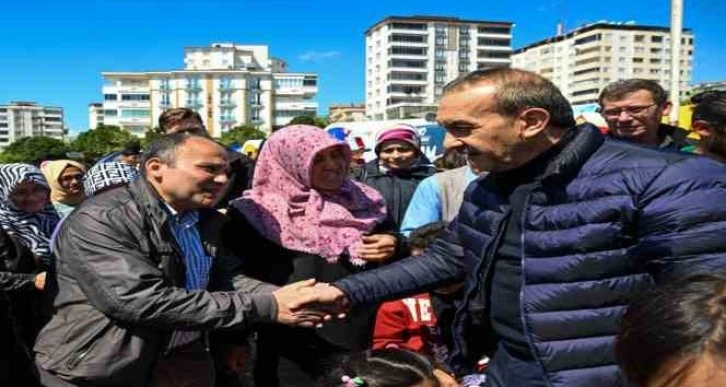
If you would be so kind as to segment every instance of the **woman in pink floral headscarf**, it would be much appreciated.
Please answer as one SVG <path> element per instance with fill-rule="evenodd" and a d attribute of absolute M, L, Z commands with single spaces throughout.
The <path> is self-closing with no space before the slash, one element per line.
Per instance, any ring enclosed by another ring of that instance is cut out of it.
<path fill-rule="evenodd" d="M 324 282 L 331 282 L 352 273 L 373 267 L 394 256 L 399 238 L 392 232 L 394 225 L 386 223 L 385 204 L 378 191 L 347 178 L 351 152 L 347 143 L 338 141 L 319 128 L 299 125 L 284 128 L 271 135 L 260 152 L 251 190 L 246 191 L 242 198 L 233 201 L 227 214 L 229 219 L 225 239 L 238 256 L 243 257 L 247 274 L 258 279 L 281 285 L 309 278 Z M 335 363 L 336 355 L 364 349 L 369 345 L 375 308 L 355 312 L 346 320 L 333 322 L 318 330 L 272 326 L 261 328 L 258 335 L 258 349 L 255 376 L 256 384 L 262 386 L 290 386 L 313 385 L 316 377 L 324 375 Z"/>

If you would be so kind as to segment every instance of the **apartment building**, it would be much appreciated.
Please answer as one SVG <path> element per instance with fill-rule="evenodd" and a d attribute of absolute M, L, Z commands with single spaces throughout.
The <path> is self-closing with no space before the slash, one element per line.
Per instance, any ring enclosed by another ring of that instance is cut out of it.
<path fill-rule="evenodd" d="M 671 77 L 676 76 L 680 77 L 681 90 L 685 93 L 692 78 L 692 62 L 694 46 L 694 37 L 691 30 L 684 28 L 682 40 L 680 74 L 670 74 L 671 47 L 670 28 L 662 27 L 637 25 L 631 22 L 623 23 L 598 22 L 564 33 L 559 26 L 557 35 L 515 50 L 512 59 L 512 66 L 533 71 L 549 79 L 560 88 L 573 105 L 595 103 L 600 92 L 608 83 L 619 79 L 638 78 L 648 79 L 656 81 L 665 88 L 669 89 Z"/>
<path fill-rule="evenodd" d="M 89 129 L 95 129 L 100 125 L 104 125 L 103 104 L 101 103 L 90 103 L 88 106 L 89 123 L 88 126 Z"/>
<path fill-rule="evenodd" d="M 330 105 L 328 111 L 328 117 L 330 122 L 349 122 L 366 121 L 365 104 L 356 104 L 352 103 L 350 104 L 340 104 Z"/>
<path fill-rule="evenodd" d="M 399 119 L 435 110 L 442 93 L 444 85 L 463 74 L 482 68 L 510 67 L 512 50 L 512 22 L 466 20 L 453 17 L 418 16 L 405 17 L 393 16 L 379 21 L 365 32 L 366 53 L 365 80 L 366 98 L 365 102 L 366 114 L 371 120 Z"/>
<path fill-rule="evenodd" d="M 208 131 L 216 137 L 237 125 L 251 125 L 268 132 L 274 128 L 286 125 L 293 117 L 300 115 L 317 115 L 318 104 L 315 100 L 318 91 L 317 74 L 288 72 L 286 63 L 279 59 L 270 57 L 268 46 L 245 46 L 228 43 L 217 43 L 207 47 L 185 47 L 184 69 L 171 71 L 127 72 L 102 72 L 105 83 L 103 87 L 103 122 L 107 125 L 117 125 L 137 136 L 143 136 L 146 130 L 157 125 L 158 118 L 165 109 L 176 107 L 186 107 L 196 110 L 202 117 Z"/>
<path fill-rule="evenodd" d="M 34 102 L 18 101 L 14 101 L 7 105 L 0 105 L 0 149 L 23 137 L 46 136 L 59 139 L 63 139 L 67 133 L 64 123 L 64 116 L 63 109 L 59 107 L 41 106 Z"/>

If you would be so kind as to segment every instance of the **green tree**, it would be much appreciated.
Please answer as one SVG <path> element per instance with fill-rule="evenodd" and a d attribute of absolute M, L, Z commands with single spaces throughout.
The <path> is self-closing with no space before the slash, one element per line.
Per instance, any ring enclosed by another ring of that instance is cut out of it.
<path fill-rule="evenodd" d="M 117 126 L 103 126 L 99 125 L 96 129 L 86 131 L 79 134 L 72 145 L 73 150 L 81 152 L 88 158 L 96 158 L 102 156 L 111 152 L 123 149 L 126 144 L 131 141 L 137 139 L 133 135 Z"/>
<path fill-rule="evenodd" d="M 144 149 L 154 140 L 162 136 L 163 136 L 163 134 L 158 127 L 154 127 L 156 128 L 149 128 L 145 133 L 145 135 L 141 142 L 142 148 Z"/>
<path fill-rule="evenodd" d="M 41 161 L 51 159 L 59 159 L 67 157 L 66 153 L 70 150 L 69 144 L 61 140 L 49 137 L 41 136 L 36 137 L 23 137 L 12 143 L 7 146 L 0 155 L 0 162 L 7 163 L 21 162 L 28 163 L 37 164 Z"/>
<path fill-rule="evenodd" d="M 260 139 L 264 139 L 266 136 L 264 132 L 252 126 L 246 125 L 241 126 L 237 126 L 226 132 L 222 135 L 219 141 L 226 146 L 229 146 L 235 143 L 242 145 L 248 140 Z"/>
<path fill-rule="evenodd" d="M 301 116 L 297 116 L 292 119 L 287 125 L 307 125 L 316 126 L 322 128 L 324 128 L 329 125 L 329 121 L 327 117 L 314 116 L 310 115 L 305 115 Z"/>

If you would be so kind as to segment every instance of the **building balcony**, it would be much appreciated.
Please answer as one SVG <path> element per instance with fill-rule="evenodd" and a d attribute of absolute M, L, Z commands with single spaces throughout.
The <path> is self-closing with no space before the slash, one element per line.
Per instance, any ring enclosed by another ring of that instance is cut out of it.
<path fill-rule="evenodd" d="M 163 101 L 159 103 L 159 107 L 162 109 L 167 109 L 171 107 L 171 106 L 170 102 L 165 102 Z"/>
<path fill-rule="evenodd" d="M 223 124 L 234 124 L 237 122 L 236 118 L 235 118 L 231 116 L 221 116 L 219 121 Z"/>
<path fill-rule="evenodd" d="M 260 117 L 255 118 L 254 117 L 250 119 L 250 123 L 253 125 L 258 126 L 264 124 L 264 119 L 263 121 Z"/>
<path fill-rule="evenodd" d="M 203 89 L 200 85 L 196 84 L 186 85 L 186 91 L 189 92 L 201 92 Z"/>
<path fill-rule="evenodd" d="M 225 108 L 233 108 L 237 106 L 235 103 L 229 100 L 221 100 L 219 106 Z"/>
<path fill-rule="evenodd" d="M 160 87 L 160 91 L 165 92 L 170 92 L 171 90 L 171 88 L 169 84 L 161 84 Z"/>
<path fill-rule="evenodd" d="M 236 89 L 230 84 L 220 84 L 219 88 L 220 92 L 225 93 L 230 93 L 235 91 Z"/>
<path fill-rule="evenodd" d="M 194 110 L 201 108 L 203 105 L 201 102 L 197 101 L 187 101 L 186 106 L 187 107 Z"/>

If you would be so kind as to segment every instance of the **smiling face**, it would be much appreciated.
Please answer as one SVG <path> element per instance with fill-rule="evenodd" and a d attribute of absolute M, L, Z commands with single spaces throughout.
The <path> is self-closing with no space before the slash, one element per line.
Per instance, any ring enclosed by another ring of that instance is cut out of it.
<path fill-rule="evenodd" d="M 69 194 L 74 195 L 80 194 L 82 190 L 83 186 L 83 171 L 78 168 L 74 166 L 67 166 L 60 175 L 58 179 L 58 182 L 62 188 L 66 190 Z"/>
<path fill-rule="evenodd" d="M 173 162 L 167 164 L 158 158 L 152 158 L 147 161 L 145 167 L 149 178 L 153 180 L 155 187 L 162 198 L 177 211 L 187 210 L 197 208 L 211 208 L 223 191 L 228 181 L 229 166 L 225 149 L 211 140 L 201 137 L 194 136 L 189 138 L 176 149 Z"/>
<path fill-rule="evenodd" d="M 504 116 L 497 112 L 495 99 L 496 87 L 487 83 L 483 83 L 460 91 L 454 91 L 445 95 L 441 100 L 437 115 L 437 121 L 447 130 L 447 148 L 452 149 L 460 149 L 466 153 L 470 165 L 475 169 L 481 171 L 499 172 L 514 168 L 519 165 L 520 155 L 523 142 L 515 125 L 515 119 Z"/>
<path fill-rule="evenodd" d="M 348 170 L 349 162 L 346 158 L 344 150 L 341 146 L 334 146 L 321 150 L 313 157 L 310 175 L 311 187 L 319 191 L 334 191 L 339 189 L 345 180 Z"/>
<path fill-rule="evenodd" d="M 403 170 L 411 168 L 416 161 L 418 156 L 417 150 L 408 142 L 397 140 L 389 140 L 381 145 L 378 156 L 383 165 L 394 170 Z"/>
<path fill-rule="evenodd" d="M 666 102 L 660 107 L 656 102 L 652 93 L 647 90 L 639 90 L 625 95 L 621 100 L 603 100 L 601 108 L 603 116 L 607 122 L 610 130 L 614 136 L 627 140 L 646 145 L 659 145 L 658 130 L 662 117 L 670 112 L 670 104 Z"/>

